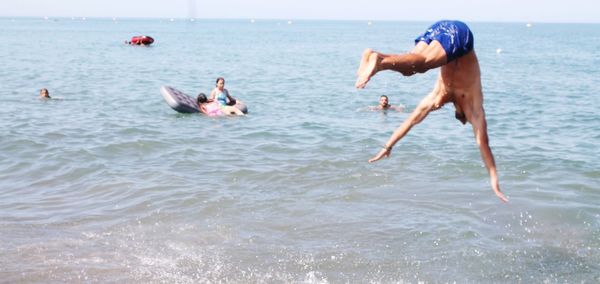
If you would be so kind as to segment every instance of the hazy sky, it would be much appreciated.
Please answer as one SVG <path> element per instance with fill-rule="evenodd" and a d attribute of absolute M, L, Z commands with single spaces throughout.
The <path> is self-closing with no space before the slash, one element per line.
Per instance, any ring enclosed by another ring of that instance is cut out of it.
<path fill-rule="evenodd" d="M 322 19 L 428 21 L 443 19 L 460 19 L 466 21 L 559 22 L 591 22 L 600 23 L 600 0 L 465 0 L 443 1 L 439 0 L 421 1 L 384 0 L 209 0 L 0 0 L 0 16 L 69 17 L 144 17 L 183 18 L 187 17 L 204 18 L 276 19 Z"/>

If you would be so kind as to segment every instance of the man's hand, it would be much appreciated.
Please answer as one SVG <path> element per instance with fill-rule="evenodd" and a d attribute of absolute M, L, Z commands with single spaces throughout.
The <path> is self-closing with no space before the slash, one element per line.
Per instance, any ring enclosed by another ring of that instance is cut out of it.
<path fill-rule="evenodd" d="M 500 191 L 499 184 L 497 177 L 493 178 L 492 178 L 490 182 L 493 190 L 497 197 L 501 199 L 504 203 L 508 203 L 508 200 L 506 196 Z"/>
<path fill-rule="evenodd" d="M 385 148 L 383 148 L 377 155 L 367 161 L 370 163 L 377 161 L 383 158 L 384 157 L 389 157 L 391 153 L 391 149 L 389 150 Z"/>

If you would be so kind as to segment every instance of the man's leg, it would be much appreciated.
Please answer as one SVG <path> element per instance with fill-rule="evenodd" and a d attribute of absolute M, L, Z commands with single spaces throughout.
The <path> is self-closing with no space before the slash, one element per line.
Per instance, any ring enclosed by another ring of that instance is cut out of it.
<path fill-rule="evenodd" d="M 361 67 L 358 71 L 358 77 L 355 86 L 358 88 L 364 88 L 371 77 L 381 70 L 391 70 L 399 72 L 406 76 L 410 76 L 416 73 L 423 73 L 431 69 L 439 67 L 446 64 L 446 54 L 444 49 L 440 43 L 436 41 L 432 41 L 429 45 L 423 47 L 424 42 L 421 42 L 412 50 L 419 53 L 408 53 L 396 55 L 384 55 L 373 51 L 369 53 L 365 51 L 361 60 Z"/>
<path fill-rule="evenodd" d="M 389 56 L 391 55 L 381 53 L 375 51 L 370 48 L 368 48 L 364 50 L 362 55 L 360 65 L 358 69 L 357 70 L 357 76 L 359 76 L 365 67 L 369 60 L 370 55 L 373 53 L 377 53 L 380 58 L 384 58 Z"/>
<path fill-rule="evenodd" d="M 419 54 L 423 52 L 428 46 L 428 44 L 427 43 L 423 41 L 419 41 L 415 46 L 410 52 L 411 53 L 417 53 Z"/>
<path fill-rule="evenodd" d="M 364 50 L 362 55 L 359 67 L 357 70 L 357 76 L 361 76 L 360 75 L 365 66 L 368 62 L 369 57 L 374 51 L 370 48 L 368 48 Z"/>

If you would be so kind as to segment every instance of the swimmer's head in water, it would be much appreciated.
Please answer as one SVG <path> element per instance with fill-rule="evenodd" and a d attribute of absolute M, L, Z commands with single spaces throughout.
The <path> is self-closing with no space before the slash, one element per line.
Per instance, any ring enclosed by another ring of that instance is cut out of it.
<path fill-rule="evenodd" d="M 381 95 L 379 101 L 380 107 L 385 108 L 389 107 L 389 100 L 387 96 L 385 95 Z"/>
<path fill-rule="evenodd" d="M 199 104 L 207 102 L 207 98 L 205 94 L 204 93 L 200 93 L 199 95 L 198 93 L 197 100 L 197 104 Z"/>
<path fill-rule="evenodd" d="M 50 98 L 49 93 L 49 92 L 46 88 L 42 88 L 40 91 L 40 97 L 45 98 Z"/>

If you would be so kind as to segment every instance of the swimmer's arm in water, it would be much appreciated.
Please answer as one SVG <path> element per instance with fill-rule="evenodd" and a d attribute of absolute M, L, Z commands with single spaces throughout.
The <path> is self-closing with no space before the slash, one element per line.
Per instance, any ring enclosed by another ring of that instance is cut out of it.
<path fill-rule="evenodd" d="M 428 95 L 421 101 L 417 107 L 411 114 L 394 132 L 377 155 L 372 158 L 367 162 L 371 163 L 377 161 L 385 157 L 389 157 L 392 149 L 394 145 L 408 133 L 413 126 L 421 122 L 428 114 L 430 112 L 435 109 L 434 107 L 434 103 L 437 93 L 433 92 Z"/>
<path fill-rule="evenodd" d="M 391 106 L 392 109 L 398 112 L 403 112 L 405 108 L 403 105 L 397 106 L 393 105 L 395 106 Z"/>
<path fill-rule="evenodd" d="M 490 178 L 490 183 L 494 192 L 499 199 L 506 203 L 508 200 L 505 195 L 501 192 L 497 175 L 496 166 L 494 158 L 489 144 L 487 130 L 487 124 L 483 107 L 478 107 L 470 116 L 469 120 L 472 125 L 475 138 L 478 145 L 480 149 L 481 156 L 488 171 Z"/>

